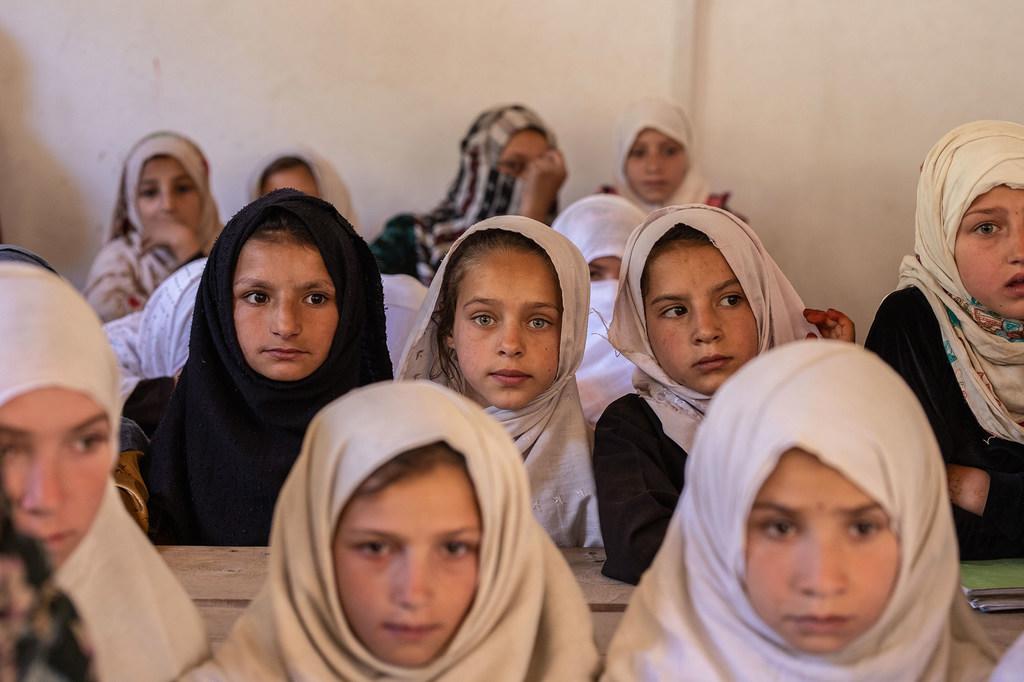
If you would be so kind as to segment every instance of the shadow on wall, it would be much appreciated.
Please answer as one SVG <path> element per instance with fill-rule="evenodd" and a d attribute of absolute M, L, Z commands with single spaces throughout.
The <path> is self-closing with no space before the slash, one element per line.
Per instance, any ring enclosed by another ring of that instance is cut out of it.
<path fill-rule="evenodd" d="M 27 71 L 17 44 L 0 28 L 0 82 L 3 86 L 0 114 L 0 213 L 3 217 L 2 240 L 22 245 L 44 256 L 62 273 L 84 277 L 85 273 L 70 273 L 65 270 L 75 264 L 90 263 L 92 257 L 90 232 L 82 223 L 84 214 L 83 201 L 72 176 L 46 144 L 37 137 L 31 122 L 32 102 L 26 79 Z"/>

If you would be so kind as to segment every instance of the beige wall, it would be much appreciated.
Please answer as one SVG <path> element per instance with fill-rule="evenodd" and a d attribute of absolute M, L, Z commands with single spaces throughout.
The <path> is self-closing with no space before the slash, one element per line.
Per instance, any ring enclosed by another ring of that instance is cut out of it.
<path fill-rule="evenodd" d="M 351 187 L 357 210 L 370 230 L 399 209 L 428 209 L 439 199 L 455 169 L 457 141 L 477 111 L 493 103 L 518 100 L 532 104 L 557 131 L 571 167 L 563 205 L 611 178 L 613 124 L 624 102 L 645 94 L 676 96 L 693 110 L 702 162 L 716 189 L 732 189 L 734 207 L 748 217 L 810 305 L 839 307 L 853 314 L 863 338 L 878 301 L 894 285 L 899 257 L 911 249 L 917 167 L 929 147 L 949 127 L 977 117 L 1024 119 L 1024 95 L 1018 70 L 1024 62 L 1024 4 L 1011 0 L 832 1 L 828 0 L 459 0 L 297 0 L 291 3 L 181 0 L 172 4 L 133 0 L 36 0 L 0 7 L 0 209 L 6 238 L 37 249 L 81 283 L 108 220 L 121 160 L 129 145 L 149 130 L 175 127 L 200 141 L 212 160 L 214 189 L 226 219 L 241 205 L 252 164 L 269 149 L 296 142 L 313 145 L 334 161 Z"/>

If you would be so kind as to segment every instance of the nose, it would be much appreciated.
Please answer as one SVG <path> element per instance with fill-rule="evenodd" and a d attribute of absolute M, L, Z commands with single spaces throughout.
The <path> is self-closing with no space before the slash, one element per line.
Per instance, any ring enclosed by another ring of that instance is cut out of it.
<path fill-rule="evenodd" d="M 284 339 L 292 338 L 301 332 L 301 323 L 300 314 L 297 309 L 297 305 L 288 301 L 282 301 L 277 306 L 272 319 L 272 328 L 271 330 L 274 335 Z"/>
<path fill-rule="evenodd" d="M 524 352 L 522 331 L 517 324 L 511 323 L 502 325 L 500 343 L 498 351 L 500 355 L 507 357 L 518 357 L 522 356 Z"/>
<path fill-rule="evenodd" d="M 693 339 L 695 343 L 702 344 L 707 344 L 719 341 L 722 337 L 722 330 L 719 316 L 716 310 L 711 306 L 695 306 L 692 314 L 694 318 Z"/>
<path fill-rule="evenodd" d="M 61 488 L 59 468 L 53 458 L 36 453 L 23 478 L 24 486 L 18 503 L 25 511 L 35 515 L 44 515 L 54 512 L 60 504 L 63 496 Z"/>
<path fill-rule="evenodd" d="M 160 209 L 168 212 L 173 211 L 176 205 L 176 198 L 172 187 L 163 187 L 160 192 Z"/>
<path fill-rule="evenodd" d="M 1016 265 L 1024 264 L 1024 215 L 1017 213 L 1015 223 L 1012 227 L 1009 257 L 1010 263 Z"/>
<path fill-rule="evenodd" d="M 798 573 L 798 588 L 805 596 L 820 598 L 834 597 L 845 593 L 849 585 L 847 565 L 843 544 L 838 540 L 819 538 L 808 538 L 799 564 L 801 567 Z"/>
<path fill-rule="evenodd" d="M 429 562 L 428 558 L 412 551 L 408 551 L 396 565 L 392 582 L 392 595 L 394 603 L 407 610 L 413 610 L 427 606 L 432 596 Z"/>

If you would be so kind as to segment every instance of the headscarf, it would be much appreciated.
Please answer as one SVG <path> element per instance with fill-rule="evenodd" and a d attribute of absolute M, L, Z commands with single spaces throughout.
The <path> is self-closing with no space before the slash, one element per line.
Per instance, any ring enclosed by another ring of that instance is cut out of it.
<path fill-rule="evenodd" d="M 91 635 L 100 679 L 169 680 L 209 656 L 204 624 L 189 597 L 128 514 L 110 480 L 95 519 L 83 539 L 56 572 L 56 583 L 73 599 Z M 17 264 L 0 264 L 0 336 L 5 340 L 0 345 L 0 404 L 39 388 L 60 387 L 87 394 L 105 410 L 111 430 L 109 453 L 112 470 L 118 457 L 117 430 L 120 419 L 119 380 L 116 360 L 95 314 L 69 283 L 37 267 Z"/>
<path fill-rule="evenodd" d="M 499 216 L 479 222 L 455 242 L 439 268 L 409 339 L 398 374 L 399 380 L 429 379 L 446 386 L 450 383 L 440 368 L 441 349 L 436 346 L 437 327 L 433 319 L 448 262 L 463 242 L 472 235 L 487 230 L 498 229 L 523 235 L 540 246 L 553 264 L 561 292 L 563 309 L 557 373 L 552 385 L 527 405 L 515 411 L 489 406 L 485 411 L 500 422 L 512 437 L 523 456 L 531 485 L 534 514 L 558 546 L 601 546 L 592 463 L 592 434 L 584 419 L 574 376 L 583 356 L 589 295 L 589 270 L 579 251 L 566 239 L 538 221 L 518 216 Z"/>
<path fill-rule="evenodd" d="M 384 298 L 385 313 L 387 322 L 387 344 L 393 366 L 397 366 L 415 324 L 420 309 L 427 294 L 427 288 L 413 277 L 402 274 L 381 276 Z"/>
<path fill-rule="evenodd" d="M 584 357 L 576 376 L 584 413 L 589 424 L 593 425 L 612 401 L 633 391 L 632 381 L 633 365 L 616 351 L 607 340 L 608 326 L 611 322 L 618 283 L 618 279 L 591 282 L 590 310 Z M 588 264 L 603 257 L 622 258 L 630 232 L 644 221 L 645 214 L 626 198 L 607 194 L 598 194 L 583 198 L 566 208 L 553 223 L 552 228 L 564 235 L 579 248 Z"/>
<path fill-rule="evenodd" d="M 328 202 L 286 188 L 271 193 L 242 209 L 227 225 L 209 257 L 198 289 L 191 330 L 188 359 L 144 462 L 146 480 L 150 493 L 151 532 L 155 537 L 183 544 L 232 545 L 265 545 L 268 539 L 274 502 L 298 453 L 306 426 L 320 408 L 354 387 L 391 378 L 391 366 L 387 353 L 380 276 L 366 244 Z M 339 323 L 326 361 L 307 378 L 290 382 L 274 381 L 255 372 L 245 361 L 235 332 L 233 282 L 238 257 L 246 242 L 272 209 L 282 210 L 310 232 L 336 288 Z"/>
<path fill-rule="evenodd" d="M 248 186 L 249 201 L 254 201 L 262 196 L 262 180 L 267 169 L 278 160 L 285 158 L 294 158 L 303 162 L 309 170 L 319 190 L 320 198 L 333 205 L 357 232 L 361 232 L 360 222 L 353 207 L 349 190 L 332 164 L 312 150 L 301 146 L 283 148 L 262 160 L 251 177 Z"/>
<path fill-rule="evenodd" d="M 914 256 L 905 256 L 901 264 L 899 288 L 916 287 L 926 296 L 938 322 L 946 352 L 967 403 L 983 429 L 991 434 L 1012 441 L 1024 443 L 1024 385 L 1022 371 L 1024 363 L 1024 321 L 1006 319 L 986 309 L 973 299 L 962 282 L 954 257 L 954 248 L 961 219 L 973 201 L 979 196 L 1000 185 L 1016 189 L 1024 188 L 1024 126 L 1003 121 L 976 121 L 953 129 L 933 146 L 923 164 L 918 184 Z"/>
<path fill-rule="evenodd" d="M 157 286 L 181 265 L 170 251 L 164 248 L 143 249 L 143 226 L 136 207 L 137 186 L 145 163 L 156 156 L 168 156 L 177 160 L 196 185 L 200 196 L 201 210 L 197 239 L 203 253 L 208 253 L 221 228 L 217 205 L 210 188 L 208 163 L 198 146 L 183 135 L 170 132 L 158 132 L 143 138 L 130 152 L 122 170 L 119 193 L 106 243 L 97 256 L 90 271 L 84 292 L 87 299 L 105 322 L 139 310 Z"/>
<path fill-rule="evenodd" d="M 680 185 L 663 205 L 677 205 L 706 202 L 711 192 L 709 184 L 702 174 L 696 159 L 692 128 L 687 116 L 680 106 L 660 98 L 646 98 L 633 102 L 623 113 L 617 128 L 617 164 L 615 173 L 617 193 L 629 199 L 646 211 L 652 211 L 662 206 L 647 203 L 633 191 L 625 175 L 625 166 L 630 151 L 639 134 L 645 129 L 653 129 L 680 143 L 685 150 L 688 162 L 688 169 Z"/>
<path fill-rule="evenodd" d="M 52 265 L 41 256 L 26 248 L 11 244 L 0 244 L 0 262 L 23 262 L 41 267 L 55 274 L 59 274 L 52 266 Z"/>
<path fill-rule="evenodd" d="M 190 680 L 381 680 L 591 680 L 597 667 L 589 610 L 567 564 L 531 516 L 528 486 L 517 451 L 502 428 L 468 400 L 429 382 L 402 382 L 377 385 L 358 390 L 326 407 L 311 423 L 299 458 L 285 486 L 275 516 L 267 584 L 233 630 L 212 664 L 197 672 Z M 479 556 L 479 579 L 473 604 L 446 650 L 434 661 L 414 670 L 381 662 L 357 639 L 345 618 L 336 586 L 332 545 L 338 519 L 354 492 L 369 475 L 402 452 L 441 441 L 465 457 L 479 505 L 483 530 Z"/>
<path fill-rule="evenodd" d="M 442 259 L 454 242 L 474 224 L 488 217 L 517 213 L 522 190 L 521 182 L 514 177 L 500 173 L 497 164 L 505 145 L 514 134 L 530 128 L 542 134 L 553 149 L 556 145 L 555 137 L 538 115 L 523 105 L 515 104 L 500 106 L 484 111 L 478 116 L 461 142 L 459 169 L 444 200 L 429 213 L 416 216 L 418 275 L 422 281 L 429 282 Z"/>
<path fill-rule="evenodd" d="M 199 284 L 207 259 L 202 257 L 180 268 L 158 286 L 142 310 L 105 324 L 104 329 L 116 354 L 122 373 L 121 397 L 123 401 L 130 395 L 140 380 L 174 376 L 184 365 L 187 359 L 193 309 Z"/>
<path fill-rule="evenodd" d="M 687 486 L 651 569 L 642 578 L 609 650 L 605 680 L 667 679 L 722 680 L 862 680 L 953 681 L 986 679 L 995 659 L 993 647 L 977 624 L 960 590 L 956 537 L 947 497 L 943 463 L 929 423 L 914 395 L 895 372 L 873 354 L 849 343 L 817 340 L 792 343 L 751 361 L 719 389 L 687 463 Z M 882 506 L 900 543 L 899 570 L 889 600 L 877 622 L 838 653 L 814 655 L 794 650 L 756 614 L 746 593 L 746 522 L 757 494 L 783 454 L 796 447 L 817 456 Z"/>
<path fill-rule="evenodd" d="M 657 362 L 648 337 L 641 282 L 650 252 L 661 237 L 678 224 L 684 224 L 706 234 L 734 272 L 753 312 L 758 332 L 758 353 L 818 332 L 803 316 L 804 305 L 794 288 L 764 247 L 757 235 L 741 220 L 727 211 L 703 205 L 669 206 L 651 214 L 631 235 L 623 259 L 623 277 L 620 281 L 609 338 L 612 345 L 637 367 L 632 383 L 658 416 L 667 435 L 688 453 L 691 449 L 695 433 L 703 418 L 711 397 L 673 381 Z"/>

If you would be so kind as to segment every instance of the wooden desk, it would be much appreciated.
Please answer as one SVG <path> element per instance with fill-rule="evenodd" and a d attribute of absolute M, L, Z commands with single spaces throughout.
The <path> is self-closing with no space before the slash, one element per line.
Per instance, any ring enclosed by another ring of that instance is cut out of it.
<path fill-rule="evenodd" d="M 185 547 L 157 547 L 159 552 L 193 599 L 206 623 L 211 642 L 216 645 L 223 641 L 234 622 L 259 590 L 266 576 L 269 551 L 265 548 Z M 632 586 L 605 577 L 599 572 L 604 560 L 604 550 L 570 549 L 562 551 L 579 583 L 592 613 L 599 652 L 604 653 L 632 593 Z M 996 644 L 1005 649 L 1024 631 L 1024 612 L 978 615 L 979 621 Z"/>

